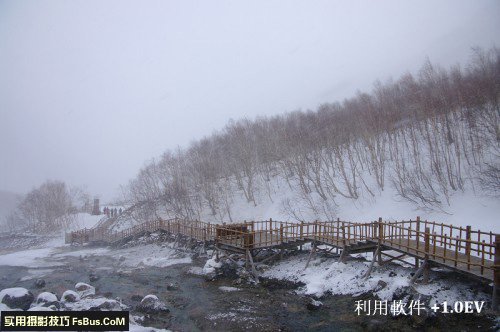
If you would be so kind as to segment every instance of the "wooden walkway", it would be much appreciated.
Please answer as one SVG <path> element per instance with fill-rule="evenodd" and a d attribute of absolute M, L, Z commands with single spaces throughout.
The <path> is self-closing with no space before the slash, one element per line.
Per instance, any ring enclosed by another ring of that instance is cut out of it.
<path fill-rule="evenodd" d="M 257 251 L 264 249 L 278 249 L 295 248 L 310 241 L 314 251 L 318 245 L 325 245 L 342 250 L 341 258 L 350 253 L 373 251 L 378 256 L 379 264 L 383 264 L 382 256 L 391 257 L 390 261 L 407 256 L 414 257 L 416 267 L 423 261 L 426 266 L 435 265 L 442 266 L 491 282 L 500 287 L 500 234 L 475 230 L 470 227 L 462 227 L 419 220 L 418 216 L 416 220 L 396 222 L 375 221 L 366 223 L 356 223 L 337 220 L 326 222 L 299 223 L 281 222 L 271 220 L 233 224 L 214 224 L 197 221 L 189 221 L 176 218 L 168 220 L 155 220 L 118 232 L 109 232 L 103 228 L 85 229 L 66 234 L 66 243 L 102 242 L 112 244 L 148 232 L 162 231 L 200 241 L 213 243 L 219 248 L 252 255 Z M 389 256 L 389 251 L 399 252 L 400 256 Z"/>

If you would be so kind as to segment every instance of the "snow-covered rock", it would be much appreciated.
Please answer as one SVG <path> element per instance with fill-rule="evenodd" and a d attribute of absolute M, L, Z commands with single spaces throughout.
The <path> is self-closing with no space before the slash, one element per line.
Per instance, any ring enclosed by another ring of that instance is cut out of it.
<path fill-rule="evenodd" d="M 194 266 L 189 268 L 188 273 L 195 275 L 203 276 L 202 275 L 204 274 L 203 269 L 203 268 L 196 266 Z"/>
<path fill-rule="evenodd" d="M 218 263 L 215 258 L 211 258 L 213 259 L 208 259 L 203 268 L 203 272 L 204 274 L 208 274 L 215 273 L 217 269 L 222 267 L 222 263 L 219 261 Z"/>
<path fill-rule="evenodd" d="M 14 309 L 13 309 L 9 307 L 3 303 L 0 303 L 0 314 L 3 311 L 21 311 L 23 310 L 18 308 Z"/>
<path fill-rule="evenodd" d="M 61 297 L 61 301 L 66 302 L 76 302 L 80 300 L 81 299 L 79 294 L 77 292 L 70 290 L 68 290 L 64 292 Z"/>
<path fill-rule="evenodd" d="M 34 299 L 34 295 L 26 289 L 21 287 L 16 287 L 12 288 L 3 289 L 0 293 L 0 303 L 4 303 L 6 305 L 10 308 L 14 309 L 18 308 L 23 310 L 27 310 L 30 306 Z"/>
<path fill-rule="evenodd" d="M 84 298 L 93 295 L 95 295 L 95 287 L 92 286 L 86 283 L 80 282 L 75 285 L 76 292 L 77 291 L 81 298 Z"/>
<path fill-rule="evenodd" d="M 83 298 L 78 301 L 65 303 L 64 304 L 67 309 L 74 311 L 117 311 L 126 310 L 127 306 L 122 304 L 116 300 L 103 297 L 86 297 L 88 298 Z"/>
<path fill-rule="evenodd" d="M 160 301 L 156 295 L 151 294 L 146 296 L 142 299 L 140 304 L 138 305 L 136 309 L 141 312 L 146 313 L 168 312 L 169 312 L 169 310 L 164 303 Z"/>
<path fill-rule="evenodd" d="M 224 292 L 231 292 L 238 291 L 241 289 L 234 287 L 226 286 L 223 286 L 219 287 L 219 291 L 220 290 Z"/>
<path fill-rule="evenodd" d="M 178 283 L 169 283 L 166 288 L 167 288 L 168 291 L 174 291 L 179 289 L 179 287 Z"/>
<path fill-rule="evenodd" d="M 36 303 L 37 305 L 47 303 L 57 302 L 58 300 L 56 295 L 52 293 L 48 292 L 42 292 L 37 296 Z"/>
<path fill-rule="evenodd" d="M 30 311 L 55 311 L 52 308 L 48 307 L 39 306 L 35 306 L 27 310 Z"/>
<path fill-rule="evenodd" d="M 313 311 L 313 310 L 317 310 L 323 306 L 323 303 L 320 301 L 318 301 L 312 298 L 307 301 L 306 306 L 307 309 Z"/>
<path fill-rule="evenodd" d="M 98 308 L 102 311 L 120 311 L 123 309 L 118 301 L 111 299 L 107 299 L 103 301 L 96 307 Z"/>
<path fill-rule="evenodd" d="M 37 288 L 41 288 L 45 287 L 46 283 L 44 279 L 36 279 L 34 283 L 34 286 Z"/>

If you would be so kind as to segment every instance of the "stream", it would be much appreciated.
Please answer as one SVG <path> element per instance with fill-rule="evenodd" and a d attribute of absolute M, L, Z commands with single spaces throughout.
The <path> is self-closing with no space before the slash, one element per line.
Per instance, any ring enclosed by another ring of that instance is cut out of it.
<path fill-rule="evenodd" d="M 296 294 L 295 290 L 299 285 L 273 280 L 263 280 L 259 285 L 245 284 L 236 284 L 234 279 L 224 278 L 213 281 L 206 281 L 204 277 L 191 272 L 193 267 L 201 269 L 207 258 L 195 258 L 191 264 L 180 264 L 164 267 L 152 267 L 124 268 L 119 256 L 112 250 L 98 254 L 82 256 L 60 256 L 55 262 L 53 267 L 44 266 L 36 268 L 17 266 L 0 266 L 0 289 L 12 287 L 24 287 L 31 291 L 35 296 L 43 291 L 55 292 L 59 298 L 66 289 L 74 289 L 75 284 L 79 282 L 89 283 L 96 288 L 96 294 L 115 299 L 120 299 L 136 317 L 145 315 L 135 311 L 136 306 L 145 295 L 153 294 L 166 304 L 171 312 L 145 316 L 141 323 L 142 325 L 179 331 L 302 331 L 310 330 L 319 331 L 401 331 L 419 329 L 440 331 L 444 329 L 477 331 L 493 330 L 494 322 L 482 316 L 470 315 L 439 315 L 425 321 L 417 317 L 393 318 L 389 316 L 357 316 L 354 310 L 356 297 L 328 295 L 320 299 L 323 305 L 319 308 L 308 308 L 307 304 L 310 298 Z M 35 278 L 43 278 L 47 284 L 41 289 L 35 288 L 34 283 Z"/>

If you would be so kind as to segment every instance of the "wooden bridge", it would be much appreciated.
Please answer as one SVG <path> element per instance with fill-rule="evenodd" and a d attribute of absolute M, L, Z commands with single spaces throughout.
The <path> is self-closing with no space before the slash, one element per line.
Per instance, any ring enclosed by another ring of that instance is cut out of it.
<path fill-rule="evenodd" d="M 245 254 L 252 263 L 254 255 L 263 249 L 294 249 L 306 243 L 312 243 L 311 255 L 320 247 L 327 247 L 341 251 L 340 260 L 344 261 L 348 254 L 362 252 L 375 252 L 369 272 L 376 259 L 381 266 L 384 262 L 383 257 L 389 258 L 384 261 L 402 260 L 406 263 L 413 264 L 403 257 L 415 257 L 413 265 L 419 268 L 414 279 L 423 274 L 426 281 L 431 266 L 442 266 L 480 279 L 494 285 L 494 295 L 500 288 L 500 234 L 476 230 L 469 226 L 461 227 L 434 222 L 422 221 L 417 216 L 416 220 L 389 222 L 381 220 L 365 223 L 356 223 L 338 220 L 323 222 L 299 223 L 283 222 L 270 220 L 246 222 L 237 224 L 214 224 L 197 221 L 176 219 L 150 221 L 119 232 L 111 232 L 104 228 L 85 229 L 66 234 L 66 243 L 76 243 L 101 242 L 112 244 L 148 232 L 162 231 L 200 241 L 214 243 L 217 248 Z M 400 255 L 391 255 L 394 251 Z"/>

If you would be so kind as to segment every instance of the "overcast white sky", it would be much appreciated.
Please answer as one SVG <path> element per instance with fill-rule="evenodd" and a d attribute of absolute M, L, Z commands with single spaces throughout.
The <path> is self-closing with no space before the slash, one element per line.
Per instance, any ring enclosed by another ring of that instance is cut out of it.
<path fill-rule="evenodd" d="M 236 1 L 0 1 L 0 189 L 24 193 L 48 179 L 59 179 L 73 185 L 86 185 L 89 191 L 107 200 L 117 196 L 119 186 L 128 182 L 146 161 L 178 146 L 185 147 L 192 141 L 223 127 L 228 120 L 278 114 L 297 109 L 315 109 L 319 104 L 343 99 L 354 94 L 357 89 L 369 90 L 376 79 L 396 78 L 405 71 L 415 72 L 428 56 L 432 62 L 447 66 L 468 61 L 472 46 L 500 46 L 500 1 Z"/>

